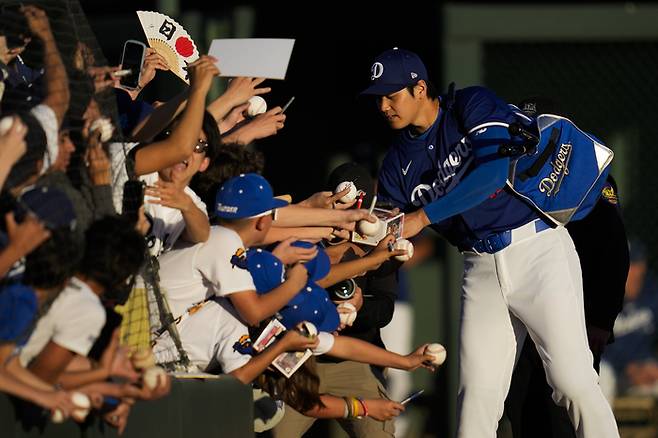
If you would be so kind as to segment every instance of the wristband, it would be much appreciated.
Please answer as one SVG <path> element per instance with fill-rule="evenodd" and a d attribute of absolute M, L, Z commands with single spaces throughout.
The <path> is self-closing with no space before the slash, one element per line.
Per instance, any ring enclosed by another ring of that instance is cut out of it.
<path fill-rule="evenodd" d="M 357 398 L 357 399 L 363 408 L 364 413 L 363 415 L 364 417 L 368 417 L 369 414 L 368 413 L 367 407 L 365 402 L 362 398 L 358 397 Z"/>

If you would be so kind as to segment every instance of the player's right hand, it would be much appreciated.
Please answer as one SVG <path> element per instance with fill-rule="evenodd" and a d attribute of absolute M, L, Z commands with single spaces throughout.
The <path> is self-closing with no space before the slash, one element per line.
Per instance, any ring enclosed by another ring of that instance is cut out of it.
<path fill-rule="evenodd" d="M 214 64 L 217 62 L 216 58 L 207 55 L 203 55 L 197 60 L 192 63 L 187 67 L 190 79 L 191 91 L 197 90 L 205 95 L 210 89 L 214 77 L 220 74 L 218 67 Z"/>
<path fill-rule="evenodd" d="M 364 401 L 368 410 L 368 415 L 374 419 L 380 421 L 387 421 L 400 415 L 406 408 L 401 404 L 387 399 L 368 399 Z"/>

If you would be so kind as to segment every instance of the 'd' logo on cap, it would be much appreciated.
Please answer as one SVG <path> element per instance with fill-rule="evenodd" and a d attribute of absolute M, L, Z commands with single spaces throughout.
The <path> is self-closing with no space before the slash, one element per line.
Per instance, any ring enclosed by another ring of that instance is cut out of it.
<path fill-rule="evenodd" d="M 382 76 L 384 69 L 384 68 L 383 64 L 379 62 L 376 62 L 372 65 L 371 70 L 372 73 L 371 80 L 374 80 Z"/>

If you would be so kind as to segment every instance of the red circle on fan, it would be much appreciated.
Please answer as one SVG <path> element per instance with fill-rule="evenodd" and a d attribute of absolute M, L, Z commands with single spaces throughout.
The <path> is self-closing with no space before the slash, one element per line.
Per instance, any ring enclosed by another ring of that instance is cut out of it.
<path fill-rule="evenodd" d="M 194 52 L 194 45 L 192 41 L 188 38 L 183 35 L 176 40 L 175 45 L 176 50 L 181 56 L 186 57 L 191 56 Z"/>

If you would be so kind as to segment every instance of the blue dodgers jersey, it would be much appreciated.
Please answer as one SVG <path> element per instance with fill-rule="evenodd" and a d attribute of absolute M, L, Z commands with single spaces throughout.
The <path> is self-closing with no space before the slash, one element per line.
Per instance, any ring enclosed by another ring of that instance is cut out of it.
<path fill-rule="evenodd" d="M 405 212 L 412 212 L 440 198 L 453 189 L 475 166 L 473 146 L 467 134 L 472 131 L 476 134 L 490 123 L 507 123 L 516 122 L 517 118 L 507 105 L 489 90 L 482 87 L 469 87 L 456 91 L 453 104 L 447 109 L 443 108 L 449 97 L 441 96 L 441 111 L 433 125 L 422 135 L 414 138 L 408 130 L 402 131 L 394 141 L 383 162 L 379 177 L 378 198 L 391 203 Z M 493 233 L 516 228 L 538 217 L 531 207 L 508 191 L 501 189 L 477 206 L 432 226 L 453 244 L 458 246 L 472 239 L 481 239 Z"/>

